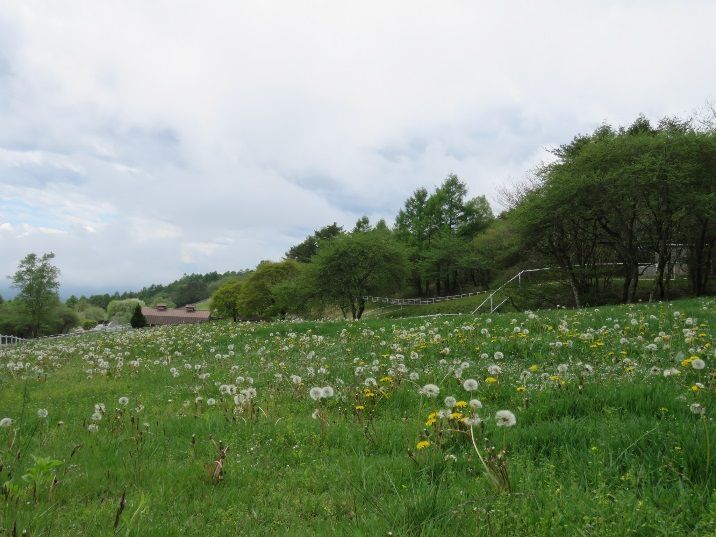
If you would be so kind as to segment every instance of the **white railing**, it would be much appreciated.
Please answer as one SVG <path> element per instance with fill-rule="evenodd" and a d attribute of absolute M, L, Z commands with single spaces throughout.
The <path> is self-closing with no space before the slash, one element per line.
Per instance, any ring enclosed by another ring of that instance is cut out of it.
<path fill-rule="evenodd" d="M 0 346 L 7 345 L 11 345 L 20 343 L 28 341 L 22 338 L 16 336 L 6 335 L 0 335 Z"/>
<path fill-rule="evenodd" d="M 476 291 L 478 292 L 473 292 L 454 295 L 426 298 L 394 298 L 384 297 L 366 296 L 362 297 L 366 302 L 383 303 L 393 305 L 425 305 L 438 303 L 487 293 L 487 291 Z"/>

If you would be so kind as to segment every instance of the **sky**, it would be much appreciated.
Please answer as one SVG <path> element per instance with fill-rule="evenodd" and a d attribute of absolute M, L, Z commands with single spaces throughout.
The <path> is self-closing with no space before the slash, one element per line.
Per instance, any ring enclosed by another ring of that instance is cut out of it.
<path fill-rule="evenodd" d="M 279 260 L 289 247 L 317 229 L 334 221 L 349 228 L 363 215 L 391 222 L 407 197 L 420 185 L 432 189 L 453 172 L 468 184 L 470 196 L 485 195 L 499 213 L 499 188 L 522 180 L 531 169 L 550 158 L 548 150 L 606 122 L 624 126 L 641 114 L 655 120 L 666 115 L 688 116 L 716 99 L 716 31 L 716 1 L 450 1 L 212 1 L 64 1 L 4 0 L 0 5 L 0 295 L 13 296 L 7 277 L 28 252 L 54 252 L 61 272 L 61 295 L 132 290 L 154 283 L 168 283 L 185 273 L 251 269 L 262 259 Z"/>

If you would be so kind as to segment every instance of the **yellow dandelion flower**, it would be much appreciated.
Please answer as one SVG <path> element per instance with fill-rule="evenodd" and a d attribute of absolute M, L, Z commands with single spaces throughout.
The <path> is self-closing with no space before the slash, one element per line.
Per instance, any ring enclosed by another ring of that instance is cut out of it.
<path fill-rule="evenodd" d="M 451 419 L 456 420 L 460 419 L 462 417 L 462 413 L 458 412 L 452 412 L 450 416 Z"/>
<path fill-rule="evenodd" d="M 425 422 L 425 426 L 429 427 L 433 426 L 436 422 L 437 421 L 436 418 L 430 418 Z"/>
<path fill-rule="evenodd" d="M 492 376 L 485 378 L 485 382 L 489 384 L 493 384 L 497 382 L 497 379 L 494 377 L 490 377 Z"/>
<path fill-rule="evenodd" d="M 697 385 L 692 385 L 691 387 L 691 391 L 696 392 L 698 392 L 701 388 Z"/>
<path fill-rule="evenodd" d="M 560 380 L 560 376 L 558 375 L 552 375 L 548 378 L 551 380 L 556 382 Z"/>
<path fill-rule="evenodd" d="M 526 391 L 526 387 L 524 386 L 520 386 L 516 388 L 519 393 L 524 393 Z"/>
<path fill-rule="evenodd" d="M 463 408 L 468 406 L 468 403 L 465 401 L 460 400 L 462 401 L 457 401 L 455 405 L 456 408 Z"/>
<path fill-rule="evenodd" d="M 535 364 L 534 364 L 529 367 L 529 369 L 532 373 L 533 371 L 533 373 L 538 371 L 539 369 L 539 367 Z"/>
<path fill-rule="evenodd" d="M 355 408 L 356 411 L 363 411 L 365 409 L 364 405 L 356 405 Z"/>
<path fill-rule="evenodd" d="M 424 449 L 430 446 L 431 444 L 430 442 L 426 440 L 421 440 L 423 441 L 419 441 L 416 446 L 417 449 L 420 450 Z"/>

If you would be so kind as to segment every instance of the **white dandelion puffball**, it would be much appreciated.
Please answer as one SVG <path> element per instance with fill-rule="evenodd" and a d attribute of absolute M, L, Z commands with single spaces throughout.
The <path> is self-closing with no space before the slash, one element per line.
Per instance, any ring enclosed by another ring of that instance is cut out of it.
<path fill-rule="evenodd" d="M 427 384 L 420 389 L 420 394 L 432 398 L 438 397 L 440 391 L 438 386 L 434 384 Z"/>
<path fill-rule="evenodd" d="M 706 364 L 705 363 L 702 359 L 698 358 L 695 358 L 691 363 L 692 368 L 696 370 L 700 370 L 704 369 Z"/>
<path fill-rule="evenodd" d="M 494 353 L 494 359 L 497 360 L 501 360 L 504 358 L 504 354 L 502 352 L 498 351 Z"/>
<path fill-rule="evenodd" d="M 477 410 L 478 409 L 482 408 L 483 405 L 482 404 L 480 400 L 476 399 L 473 399 L 469 401 L 469 403 L 470 407 Z"/>
<path fill-rule="evenodd" d="M 449 396 L 444 399 L 444 403 L 446 408 L 451 409 L 456 405 L 457 401 L 455 397 Z"/>
<path fill-rule="evenodd" d="M 488 373 L 491 375 L 496 376 L 501 375 L 502 371 L 501 367 L 495 364 L 488 367 Z"/>
<path fill-rule="evenodd" d="M 126 397 L 120 397 L 118 401 L 120 405 L 126 406 L 129 402 L 129 399 Z"/>
<path fill-rule="evenodd" d="M 463 421 L 466 425 L 471 426 L 476 426 L 480 424 L 481 423 L 481 419 L 480 417 L 476 415 L 472 415 L 472 416 L 464 418 Z"/>
<path fill-rule="evenodd" d="M 11 426 L 13 422 L 13 420 L 12 419 L 8 417 L 3 417 L 5 418 L 0 419 L 0 427 L 6 428 Z"/>
<path fill-rule="evenodd" d="M 88 431 L 93 432 L 93 433 L 98 431 L 99 429 L 98 425 L 94 423 L 87 425 L 87 427 Z"/>
<path fill-rule="evenodd" d="M 334 393 L 334 389 L 330 386 L 326 386 L 322 388 L 322 397 L 324 398 L 328 398 L 333 397 Z"/>
<path fill-rule="evenodd" d="M 37 412 L 37 416 L 42 419 L 47 418 L 48 414 L 48 413 L 47 409 L 43 409 L 38 409 Z"/>
<path fill-rule="evenodd" d="M 702 415 L 705 414 L 705 407 L 703 406 L 699 403 L 691 403 L 690 408 L 691 412 L 698 415 Z"/>
<path fill-rule="evenodd" d="M 323 392 L 322 388 L 318 387 L 314 387 L 309 390 L 309 395 L 312 399 L 316 401 L 322 398 L 323 396 Z"/>
<path fill-rule="evenodd" d="M 463 383 L 463 389 L 469 392 L 474 391 L 478 388 L 478 384 L 477 380 L 473 379 L 466 379 Z"/>
<path fill-rule="evenodd" d="M 206 400 L 206 404 L 209 406 L 213 406 L 216 404 L 216 400 L 213 398 L 209 398 Z"/>
<path fill-rule="evenodd" d="M 507 410 L 501 410 L 496 412 L 495 417 L 497 427 L 510 427 L 516 425 L 516 417 L 511 411 Z"/>

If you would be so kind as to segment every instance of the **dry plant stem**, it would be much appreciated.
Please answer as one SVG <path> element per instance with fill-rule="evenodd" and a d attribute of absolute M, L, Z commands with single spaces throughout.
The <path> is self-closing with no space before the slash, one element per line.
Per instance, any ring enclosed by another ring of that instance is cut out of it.
<path fill-rule="evenodd" d="M 502 488 L 501 487 L 499 480 L 494 476 L 493 472 L 489 469 L 478 448 L 474 436 L 473 428 L 471 425 L 470 430 L 470 435 L 473 446 L 480 460 L 488 475 L 498 489 Z"/>

